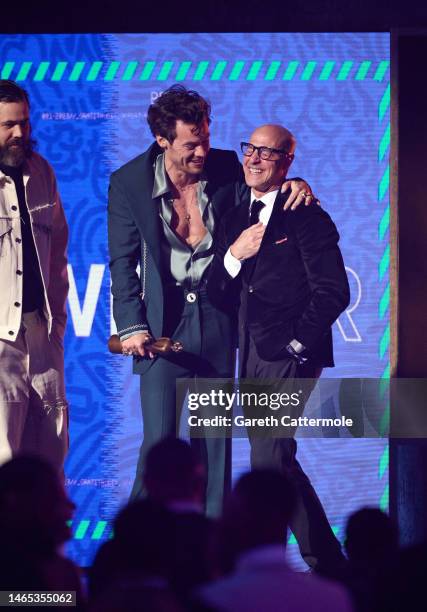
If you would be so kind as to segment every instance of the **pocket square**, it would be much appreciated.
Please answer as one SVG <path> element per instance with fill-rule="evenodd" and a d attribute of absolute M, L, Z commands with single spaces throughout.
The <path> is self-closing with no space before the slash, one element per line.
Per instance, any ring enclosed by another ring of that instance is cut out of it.
<path fill-rule="evenodd" d="M 288 240 L 287 236 L 284 236 L 284 237 L 274 242 L 276 243 L 273 244 L 277 245 L 281 244 L 287 241 Z"/>

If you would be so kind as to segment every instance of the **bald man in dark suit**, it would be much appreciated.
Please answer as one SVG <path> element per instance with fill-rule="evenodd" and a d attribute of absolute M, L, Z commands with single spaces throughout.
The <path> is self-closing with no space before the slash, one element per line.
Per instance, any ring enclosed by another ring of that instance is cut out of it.
<path fill-rule="evenodd" d="M 294 157 L 295 139 L 286 128 L 276 125 L 265 125 L 255 130 L 247 143 L 241 143 L 245 180 L 251 191 L 249 199 L 223 219 L 207 291 L 218 307 L 230 311 L 234 295 L 239 297 L 239 348 L 241 377 L 249 379 L 292 379 L 303 378 L 312 381 L 305 384 L 305 401 L 324 367 L 333 367 L 333 358 L 331 325 L 349 304 L 349 286 L 341 254 L 338 245 L 339 235 L 329 215 L 320 206 L 300 207 L 293 213 L 283 209 L 287 194 L 281 193 L 281 186 Z M 251 447 L 251 463 L 253 467 L 273 467 L 290 474 L 297 491 L 297 508 L 290 525 L 299 545 L 302 556 L 310 566 L 327 572 L 332 571 L 344 561 L 340 546 L 331 529 L 322 506 L 309 480 L 296 459 L 296 442 L 293 437 L 262 437 L 249 432 Z"/>

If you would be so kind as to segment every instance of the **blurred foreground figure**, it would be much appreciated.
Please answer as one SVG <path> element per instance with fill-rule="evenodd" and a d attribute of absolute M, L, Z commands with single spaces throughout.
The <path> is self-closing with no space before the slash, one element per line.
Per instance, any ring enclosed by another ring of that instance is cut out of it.
<path fill-rule="evenodd" d="M 60 548 L 72 535 L 67 523 L 73 518 L 74 504 L 69 500 L 59 477 L 51 465 L 37 457 L 20 456 L 0 467 L 0 538 L 2 554 L 0 561 L 0 590 L 39 590 L 72 590 L 77 592 L 78 605 L 82 604 L 78 569 L 60 553 Z"/>
<path fill-rule="evenodd" d="M 287 528 L 295 506 L 295 493 L 288 480 L 277 471 L 260 469 L 244 475 L 238 482 L 226 506 L 221 526 L 221 545 L 224 568 L 231 569 L 231 574 L 203 588 L 198 592 L 203 602 L 225 612 L 312 612 L 347 612 L 352 610 L 349 598 L 343 588 L 331 582 L 313 575 L 297 573 L 290 569 L 285 560 L 285 545 Z"/>
<path fill-rule="evenodd" d="M 42 456 L 51 462 L 57 471 L 61 473 L 68 446 L 67 415 L 67 403 L 65 398 L 63 344 L 66 320 L 66 300 L 68 288 L 66 249 L 68 234 L 67 226 L 53 171 L 48 162 L 34 151 L 31 136 L 29 100 L 27 92 L 12 81 L 0 80 L 0 353 L 0 465 L 21 451 Z"/>
<path fill-rule="evenodd" d="M 354 512 L 348 519 L 346 529 L 345 548 L 350 561 L 343 574 L 343 581 L 352 595 L 357 612 L 378 612 L 381 608 L 377 600 L 379 595 L 381 602 L 390 592 L 394 592 L 391 602 L 396 596 L 395 590 L 400 580 L 390 579 L 392 573 L 396 567 L 399 556 L 398 535 L 397 527 L 386 513 L 375 507 L 367 507 Z M 410 573 L 414 576 L 416 572 L 411 568 Z M 399 576 L 403 575 L 403 571 L 399 571 Z M 408 606 L 407 610 L 415 608 Z"/>
<path fill-rule="evenodd" d="M 103 544 L 98 553 L 90 573 L 90 599 L 97 607 L 108 599 L 107 593 L 117 593 L 126 585 L 138 590 L 153 586 L 172 591 L 184 606 L 190 589 L 211 579 L 210 543 L 215 523 L 203 514 L 203 505 L 205 481 L 204 469 L 194 449 L 185 441 L 171 437 L 162 440 L 151 448 L 146 458 L 144 479 L 148 499 L 132 501 L 118 514 L 114 524 L 114 538 Z M 154 594 L 161 599 L 167 594 L 162 590 Z"/>
<path fill-rule="evenodd" d="M 171 566 L 170 579 L 177 593 L 185 597 L 192 588 L 209 580 L 213 573 L 212 544 L 216 530 L 216 522 L 203 514 L 203 507 L 206 478 L 204 466 L 194 449 L 184 440 L 168 437 L 153 446 L 147 455 L 144 474 L 144 480 L 148 498 L 159 503 L 170 511 L 173 529 L 169 555 Z"/>
<path fill-rule="evenodd" d="M 172 437 L 166 437 L 151 448 L 147 456 L 143 478 L 148 497 L 174 511 L 189 512 L 202 512 L 206 479 L 205 469 L 198 455 L 190 445 L 183 440 Z"/>

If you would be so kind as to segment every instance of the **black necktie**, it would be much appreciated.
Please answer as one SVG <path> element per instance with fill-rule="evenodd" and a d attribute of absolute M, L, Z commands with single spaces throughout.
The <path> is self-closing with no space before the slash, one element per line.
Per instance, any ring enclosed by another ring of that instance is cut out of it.
<path fill-rule="evenodd" d="M 262 201 L 258 200 L 254 200 L 252 203 L 250 211 L 250 215 L 249 224 L 251 226 L 259 222 L 259 218 L 260 212 L 265 206 L 265 205 Z"/>

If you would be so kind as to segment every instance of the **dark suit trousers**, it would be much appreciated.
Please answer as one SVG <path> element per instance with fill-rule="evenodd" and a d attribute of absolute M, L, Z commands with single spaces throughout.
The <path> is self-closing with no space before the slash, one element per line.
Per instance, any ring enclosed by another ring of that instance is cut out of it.
<path fill-rule="evenodd" d="M 168 357 L 157 357 L 151 367 L 141 377 L 140 389 L 142 409 L 144 436 L 137 467 L 136 477 L 130 498 L 135 498 L 144 494 L 143 481 L 144 459 L 149 449 L 162 438 L 171 435 L 176 435 L 177 424 L 185 397 L 177 398 L 176 381 L 180 378 L 231 378 L 234 374 L 234 361 L 235 353 L 232 338 L 232 327 L 229 317 L 212 306 L 204 290 L 197 294 L 197 300 L 191 304 L 185 298 L 185 294 L 181 288 L 173 287 L 166 297 L 165 302 L 168 306 L 164 330 L 164 334 L 182 342 L 185 351 Z M 224 438 L 191 439 L 205 467 L 207 476 L 206 511 L 209 516 L 218 516 L 222 511 L 224 492 L 230 485 L 231 459 L 231 441 Z"/>
<path fill-rule="evenodd" d="M 250 434 L 251 454 L 251 468 L 272 467 L 286 473 L 294 485 L 296 493 L 296 510 L 290 522 L 290 527 L 298 543 L 301 554 L 308 565 L 321 571 L 334 571 L 344 560 L 340 545 L 332 531 L 321 503 L 309 479 L 296 459 L 297 444 L 294 438 L 257 437 Z M 248 379 L 280 379 L 303 378 L 313 379 L 312 389 L 304 383 L 306 401 L 315 385 L 316 368 L 307 364 L 300 366 L 292 357 L 276 361 L 264 361 L 258 355 L 252 338 L 246 338 L 247 355 L 244 367 L 244 376 Z M 302 406 L 297 414 L 291 415 L 296 417 L 302 414 L 304 407 Z"/>

